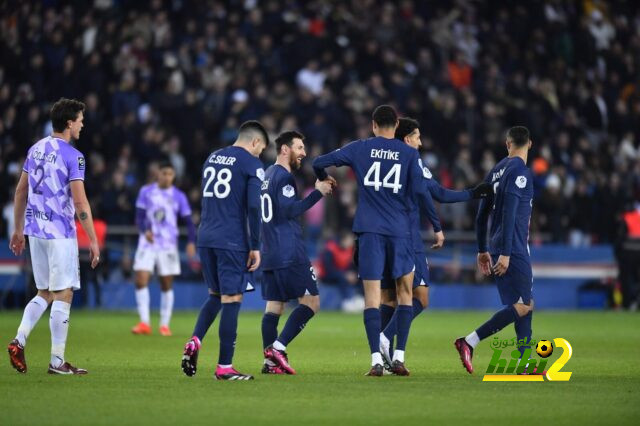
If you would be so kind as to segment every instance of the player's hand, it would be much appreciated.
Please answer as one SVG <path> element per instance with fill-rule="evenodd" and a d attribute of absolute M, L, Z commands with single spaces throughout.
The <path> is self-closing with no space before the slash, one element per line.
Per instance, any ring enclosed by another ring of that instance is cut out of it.
<path fill-rule="evenodd" d="M 260 265 L 261 261 L 260 252 L 259 250 L 251 250 L 249 253 L 247 263 L 247 267 L 249 271 L 249 272 L 253 272 L 257 270 Z"/>
<path fill-rule="evenodd" d="M 333 188 L 337 187 L 337 182 L 335 178 L 329 175 L 327 177 L 323 182 L 329 182 Z"/>
<path fill-rule="evenodd" d="M 145 233 L 145 237 L 146 239 L 149 243 L 153 243 L 154 241 L 154 239 L 153 234 L 151 230 L 147 230 Z"/>
<path fill-rule="evenodd" d="M 431 249 L 437 250 L 443 247 L 444 241 L 445 241 L 445 237 L 443 231 L 440 231 L 435 233 L 436 241 L 431 247 Z"/>
<path fill-rule="evenodd" d="M 491 184 L 486 182 L 483 182 L 471 189 L 472 197 L 475 199 L 486 198 L 492 194 L 493 192 L 493 188 Z"/>
<path fill-rule="evenodd" d="M 492 258 L 488 252 L 481 252 L 483 253 L 478 253 L 477 258 L 477 264 L 479 269 L 483 275 L 487 276 L 491 275 L 493 265 L 492 264 Z"/>
<path fill-rule="evenodd" d="M 17 256 L 21 255 L 25 247 L 25 238 L 22 231 L 16 231 L 12 235 L 9 245 L 11 251 Z"/>
<path fill-rule="evenodd" d="M 191 242 L 186 245 L 186 252 L 187 256 L 190 260 L 195 258 L 196 252 L 195 244 Z"/>
<path fill-rule="evenodd" d="M 100 251 L 99 246 L 97 241 L 93 242 L 91 242 L 89 248 L 91 265 L 92 269 L 96 268 L 100 260 Z"/>
<path fill-rule="evenodd" d="M 333 187 L 330 181 L 326 180 L 322 181 L 318 180 L 316 180 L 315 185 L 315 189 L 321 192 L 323 196 L 326 196 L 332 193 Z"/>
<path fill-rule="evenodd" d="M 509 266 L 510 256 L 508 256 L 500 255 L 496 263 L 493 267 L 493 271 L 495 275 L 499 276 L 503 276 L 506 272 Z"/>

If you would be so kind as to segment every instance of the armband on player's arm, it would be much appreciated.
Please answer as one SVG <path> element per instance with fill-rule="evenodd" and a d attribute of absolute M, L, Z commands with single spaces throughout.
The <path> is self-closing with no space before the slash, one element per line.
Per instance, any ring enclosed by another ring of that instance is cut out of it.
<path fill-rule="evenodd" d="M 261 181 L 256 177 L 251 177 L 248 182 L 247 187 L 247 197 L 248 217 L 250 237 L 249 242 L 250 250 L 259 250 L 260 246 L 260 234 L 261 212 L 260 199 Z"/>
<path fill-rule="evenodd" d="M 488 219 L 491 208 L 493 201 L 492 199 L 481 199 L 476 217 L 476 235 L 479 253 L 484 253 L 488 251 L 487 241 Z"/>
<path fill-rule="evenodd" d="M 146 217 L 146 210 L 142 208 L 137 207 L 136 210 L 136 222 L 135 220 L 136 226 L 137 226 L 140 233 L 143 234 L 148 230 L 148 225 Z"/>
<path fill-rule="evenodd" d="M 506 256 L 510 256 L 511 254 L 517 209 L 519 197 L 513 193 L 505 192 L 504 197 L 504 201 L 502 215 L 502 250 L 500 254 Z"/>

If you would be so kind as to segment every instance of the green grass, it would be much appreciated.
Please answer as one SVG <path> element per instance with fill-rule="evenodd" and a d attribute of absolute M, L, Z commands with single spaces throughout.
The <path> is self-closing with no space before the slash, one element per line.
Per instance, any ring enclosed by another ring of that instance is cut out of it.
<path fill-rule="evenodd" d="M 411 377 L 363 377 L 370 363 L 361 316 L 321 312 L 289 347 L 290 360 L 298 372 L 297 376 L 260 376 L 261 359 L 260 314 L 241 314 L 234 364 L 243 372 L 256 374 L 255 382 L 217 382 L 211 378 L 217 354 L 217 321 L 203 345 L 197 377 L 187 379 L 179 368 L 182 346 L 191 331 L 196 313 L 176 313 L 172 326 L 175 337 L 163 338 L 158 335 L 139 337 L 128 332 L 136 319 L 133 313 L 85 312 L 73 311 L 66 359 L 90 371 L 85 377 L 51 376 L 46 374 L 50 348 L 47 315 L 43 318 L 29 338 L 27 349 L 28 374 L 18 375 L 10 366 L 6 357 L 0 372 L 0 424 L 94 425 L 151 424 L 335 424 L 422 424 L 431 421 L 460 425 L 464 420 L 476 424 L 636 424 L 640 411 L 640 315 L 610 312 L 537 312 L 534 317 L 534 338 L 565 337 L 573 346 L 573 357 L 562 371 L 573 371 L 570 382 L 520 383 L 485 383 L 481 379 L 492 353 L 487 340 L 475 350 L 475 375 L 468 375 L 462 368 L 452 344 L 453 339 L 485 321 L 490 312 L 426 312 L 414 322 L 407 351 L 407 364 L 411 371 Z M 12 340 L 22 312 L 0 312 L 0 342 Z M 504 339 L 513 337 L 512 326 L 499 333 Z"/>

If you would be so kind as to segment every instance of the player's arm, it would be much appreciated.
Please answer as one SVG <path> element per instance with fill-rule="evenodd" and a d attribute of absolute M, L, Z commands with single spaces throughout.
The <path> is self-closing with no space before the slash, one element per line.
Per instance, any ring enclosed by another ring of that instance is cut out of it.
<path fill-rule="evenodd" d="M 473 199 L 480 199 L 485 198 L 491 193 L 492 189 L 491 185 L 485 182 L 482 183 L 473 188 L 458 191 L 445 188 L 439 183 L 433 179 L 427 179 L 428 187 L 432 197 L 436 201 L 440 203 L 451 203 L 464 202 Z"/>
<path fill-rule="evenodd" d="M 80 179 L 70 180 L 70 186 L 73 200 L 77 216 L 90 241 L 90 248 L 89 246 L 91 264 L 92 268 L 96 267 L 99 261 L 100 252 L 97 238 L 94 226 L 90 205 L 86 195 L 83 180 Z"/>
<path fill-rule="evenodd" d="M 333 188 L 331 182 L 317 180 L 315 184 L 315 189 L 302 200 L 296 199 L 292 180 L 288 185 L 284 186 L 278 191 L 279 203 L 286 219 L 292 219 L 301 215 L 314 205 L 324 196 L 331 194 Z M 286 190 L 290 187 L 289 191 Z"/>
<path fill-rule="evenodd" d="M 179 203 L 179 210 L 180 216 L 182 220 L 185 224 L 187 228 L 187 240 L 188 242 L 186 248 L 187 256 L 192 260 L 195 256 L 196 229 L 192 219 L 192 211 L 189 205 L 187 198 L 185 194 L 180 192 Z"/>
<path fill-rule="evenodd" d="M 250 272 L 257 270 L 261 261 L 259 247 L 260 249 L 260 235 L 261 213 L 260 199 L 261 185 L 260 179 L 256 176 L 250 176 L 247 185 L 247 197 L 248 217 L 250 238 L 249 240 L 250 250 L 247 262 L 247 267 Z"/>
<path fill-rule="evenodd" d="M 488 252 L 487 240 L 488 222 L 489 215 L 493 204 L 493 197 L 489 197 L 481 200 L 480 201 L 475 223 L 476 227 L 476 235 L 478 247 L 477 263 L 480 270 L 483 274 L 487 276 L 491 274 L 492 264 L 491 256 Z"/>
<path fill-rule="evenodd" d="M 325 170 L 327 167 L 334 166 L 338 167 L 347 165 L 351 165 L 353 152 L 355 148 L 354 144 L 358 142 L 353 142 L 345 146 L 329 153 L 318 157 L 312 163 L 313 168 L 316 175 L 319 180 L 323 181 L 330 177 Z"/>
<path fill-rule="evenodd" d="M 419 165 L 417 153 L 415 155 L 415 161 L 411 160 L 410 164 L 416 165 L 409 167 L 409 180 L 412 193 L 416 200 L 422 214 L 427 216 L 433 227 L 436 238 L 436 243 L 432 245 L 431 249 L 438 249 L 442 247 L 444 243 L 444 235 L 433 201 L 430 191 L 423 174 L 423 169 Z"/>
<path fill-rule="evenodd" d="M 524 178 L 526 183 L 526 179 L 522 176 L 514 177 L 511 175 L 506 178 L 507 184 L 504 190 L 504 194 L 502 212 L 502 239 L 501 244 L 502 250 L 496 264 L 493 269 L 498 276 L 504 275 L 508 269 L 512 248 L 516 217 L 518 204 L 520 200 L 521 191 L 524 187 L 518 187 L 520 190 L 513 188 L 517 179 Z"/>
<path fill-rule="evenodd" d="M 25 247 L 24 227 L 25 223 L 25 212 L 27 203 L 28 191 L 28 176 L 27 172 L 23 170 L 19 179 L 14 196 L 14 217 L 15 229 L 10 241 L 10 250 L 17 256 L 21 254 Z"/>

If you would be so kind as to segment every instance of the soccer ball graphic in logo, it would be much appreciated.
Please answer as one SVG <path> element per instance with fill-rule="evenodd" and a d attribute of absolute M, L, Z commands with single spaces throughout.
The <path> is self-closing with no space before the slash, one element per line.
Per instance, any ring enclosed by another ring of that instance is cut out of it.
<path fill-rule="evenodd" d="M 537 343 L 536 347 L 536 351 L 539 356 L 543 358 L 547 358 L 551 355 L 553 351 L 553 347 L 551 342 L 547 340 L 542 340 Z"/>

